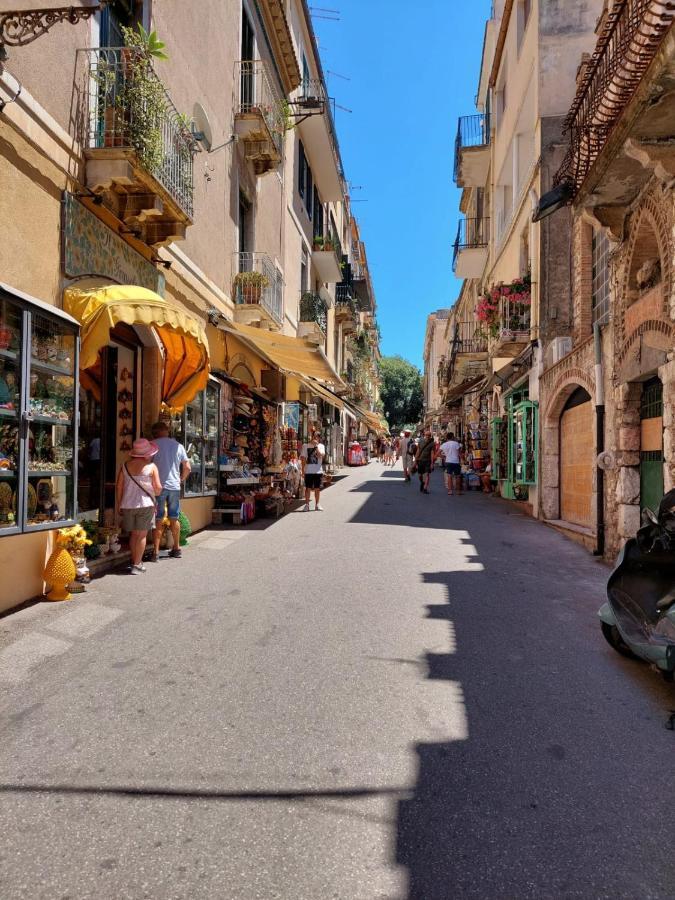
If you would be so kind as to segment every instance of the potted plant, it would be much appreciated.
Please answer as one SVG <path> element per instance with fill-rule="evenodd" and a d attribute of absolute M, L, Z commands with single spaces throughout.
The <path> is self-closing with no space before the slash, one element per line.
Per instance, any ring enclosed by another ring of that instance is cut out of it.
<path fill-rule="evenodd" d="M 269 286 L 270 282 L 268 277 L 262 273 L 254 271 L 240 272 L 235 275 L 234 282 L 235 290 L 240 298 L 239 302 L 249 305 L 252 304 L 259 304 L 262 296 L 263 289 Z"/>
<path fill-rule="evenodd" d="M 325 249 L 325 243 L 323 235 L 315 235 L 313 239 L 313 249 L 316 251 L 320 251 Z"/>

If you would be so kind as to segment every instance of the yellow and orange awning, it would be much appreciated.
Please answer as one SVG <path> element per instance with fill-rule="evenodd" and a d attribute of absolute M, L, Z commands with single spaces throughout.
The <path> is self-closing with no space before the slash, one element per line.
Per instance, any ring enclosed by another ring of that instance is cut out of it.
<path fill-rule="evenodd" d="M 162 389 L 162 401 L 171 408 L 181 408 L 206 386 L 209 374 L 209 354 L 207 337 L 203 324 L 183 309 L 150 290 L 135 285 L 110 285 L 90 290 L 66 289 L 64 296 L 64 309 L 81 322 L 80 368 L 84 371 L 96 369 L 100 350 L 109 343 L 111 330 L 120 322 L 130 326 L 143 325 L 154 329 L 164 348 L 165 354 Z"/>

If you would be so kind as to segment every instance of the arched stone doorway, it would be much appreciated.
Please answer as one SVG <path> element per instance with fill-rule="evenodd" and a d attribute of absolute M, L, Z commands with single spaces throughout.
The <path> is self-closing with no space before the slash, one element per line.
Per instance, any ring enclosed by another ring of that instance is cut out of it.
<path fill-rule="evenodd" d="M 590 394 L 583 387 L 577 387 L 569 396 L 560 415 L 560 517 L 563 521 L 586 528 L 592 528 L 594 521 L 592 504 L 595 458 L 594 410 Z"/>
<path fill-rule="evenodd" d="M 541 510 L 545 519 L 553 521 L 566 521 L 579 527 L 595 530 L 596 466 L 595 411 L 592 382 L 584 368 L 576 365 L 561 373 L 551 387 L 551 398 L 545 407 L 542 424 L 541 489 Z"/>

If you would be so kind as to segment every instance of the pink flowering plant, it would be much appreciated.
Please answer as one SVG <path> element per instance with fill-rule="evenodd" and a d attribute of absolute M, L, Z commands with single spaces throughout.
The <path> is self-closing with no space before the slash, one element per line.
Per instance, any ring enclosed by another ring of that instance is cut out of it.
<path fill-rule="evenodd" d="M 475 315 L 478 322 L 481 334 L 495 338 L 503 331 L 522 331 L 529 328 L 529 308 L 531 304 L 531 281 L 529 274 L 508 284 L 500 283 L 493 286 L 486 292 L 481 295 L 476 306 Z M 507 301 L 504 305 L 504 313 L 502 313 L 502 301 Z"/>

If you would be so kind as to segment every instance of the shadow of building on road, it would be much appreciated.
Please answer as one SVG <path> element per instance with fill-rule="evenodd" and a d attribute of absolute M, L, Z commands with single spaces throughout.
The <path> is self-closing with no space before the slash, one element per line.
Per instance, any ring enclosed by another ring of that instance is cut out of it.
<path fill-rule="evenodd" d="M 640 762 L 672 757 L 672 736 L 663 728 L 665 711 L 673 704 L 673 692 L 644 668 L 617 657 L 603 642 L 594 616 L 601 597 L 592 595 L 593 562 L 576 567 L 569 562 L 581 558 L 576 547 L 555 540 L 550 558 L 526 562 L 527 546 L 520 545 L 518 530 L 510 532 L 508 546 L 497 554 L 489 528 L 475 539 L 475 570 L 426 572 L 421 575 L 424 586 L 443 588 L 444 602 L 424 606 L 426 617 L 445 624 L 445 652 L 426 652 L 427 678 L 448 683 L 446 714 L 454 734 L 446 741 L 417 743 L 418 777 L 412 796 L 398 803 L 396 862 L 408 871 L 410 900 L 449 900 L 453 898 L 667 897 L 672 889 L 675 864 L 657 852 L 650 854 L 651 865 L 645 867 L 645 848 L 666 840 L 673 807 L 668 793 Z M 594 576 L 600 595 L 604 569 Z"/>

